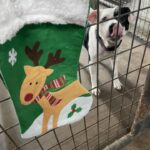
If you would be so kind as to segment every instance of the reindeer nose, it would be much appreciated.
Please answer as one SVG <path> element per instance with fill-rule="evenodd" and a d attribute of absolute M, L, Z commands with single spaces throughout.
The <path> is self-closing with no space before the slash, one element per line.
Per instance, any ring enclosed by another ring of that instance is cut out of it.
<path fill-rule="evenodd" d="M 26 102 L 28 102 L 33 98 L 33 94 L 31 93 L 30 93 L 26 95 L 24 99 L 25 99 Z"/>

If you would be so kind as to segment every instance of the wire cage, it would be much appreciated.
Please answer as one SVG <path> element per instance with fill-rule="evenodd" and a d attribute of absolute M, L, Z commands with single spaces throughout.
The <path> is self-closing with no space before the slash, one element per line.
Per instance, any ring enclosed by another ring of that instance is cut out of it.
<path fill-rule="evenodd" d="M 149 16 L 150 8 L 150 0 L 99 0 L 101 1 L 91 0 L 91 4 L 93 8 L 101 9 L 109 7 L 122 6 L 129 6 L 132 11 L 130 13 L 136 16 L 135 23 L 131 25 L 129 32 L 124 39 L 120 51 L 115 51 L 115 54 L 109 57 L 105 57 L 99 61 L 98 54 L 97 55 L 97 61 L 93 64 L 88 65 L 88 56 L 87 51 L 83 48 L 81 55 L 78 76 L 81 83 L 91 91 L 91 84 L 88 69 L 90 65 L 97 65 L 97 75 L 98 83 L 96 88 L 100 87 L 102 91 L 101 96 L 93 96 L 94 102 L 90 111 L 86 117 L 77 123 L 52 130 L 45 134 L 31 139 L 25 140 L 21 139 L 19 129 L 18 121 L 15 114 L 10 97 L 8 93 L 0 81 L 0 144 L 0 149 L 5 150 L 19 149 L 24 150 L 63 150 L 100 150 L 130 132 L 130 131 L 137 107 L 138 101 L 145 79 L 150 63 L 150 44 L 149 38 L 150 34 L 150 20 Z M 108 66 L 107 62 L 110 57 L 116 57 L 117 55 L 120 57 L 119 70 L 119 77 L 123 85 L 122 91 L 116 91 L 113 87 L 113 77 L 114 67 L 112 71 Z M 97 18 L 97 27 L 98 29 L 99 18 Z M 97 45 L 97 54 L 98 52 L 98 43 Z"/>

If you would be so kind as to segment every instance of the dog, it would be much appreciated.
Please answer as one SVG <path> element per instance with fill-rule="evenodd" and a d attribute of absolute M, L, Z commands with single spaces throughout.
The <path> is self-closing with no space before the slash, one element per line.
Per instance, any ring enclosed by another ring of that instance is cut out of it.
<path fill-rule="evenodd" d="M 87 30 L 84 42 L 84 46 L 87 50 L 89 54 L 89 64 L 94 64 L 97 60 L 97 39 L 99 44 L 99 50 L 98 48 L 99 54 L 99 61 L 105 54 L 105 56 L 110 55 L 115 52 L 115 48 L 117 50 L 120 46 L 124 37 L 129 29 L 129 24 L 134 20 L 134 16 L 130 14 L 130 9 L 127 7 L 123 7 L 119 9 L 120 8 L 116 7 L 114 8 L 100 9 L 99 12 L 99 21 L 103 21 L 99 25 L 99 34 L 97 37 L 97 25 L 93 25 L 87 29 Z M 100 95 L 101 92 L 99 88 L 98 89 L 94 88 L 97 87 L 97 72 L 96 74 L 97 69 L 96 64 L 94 65 L 90 65 L 89 68 L 91 80 L 92 88 L 92 93 L 95 95 Z M 119 79 L 118 76 L 118 57 L 116 56 L 114 71 L 113 82 L 113 87 L 118 90 L 122 90 L 122 84 Z M 93 24 L 97 22 L 97 10 L 92 10 L 88 16 L 88 20 L 89 24 Z M 112 68 L 113 68 L 114 62 L 114 58 L 110 58 L 110 63 Z M 116 17 L 120 15 L 120 17 Z"/>

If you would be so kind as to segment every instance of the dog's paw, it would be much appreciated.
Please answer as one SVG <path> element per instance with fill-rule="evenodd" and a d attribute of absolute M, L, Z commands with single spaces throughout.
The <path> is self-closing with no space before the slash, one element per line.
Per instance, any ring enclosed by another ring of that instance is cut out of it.
<path fill-rule="evenodd" d="M 115 79 L 117 80 L 114 80 L 113 85 L 116 90 L 121 90 L 122 88 L 122 84 L 119 79 Z"/>
<path fill-rule="evenodd" d="M 93 95 L 98 96 L 101 94 L 101 90 L 98 88 L 99 89 L 94 89 L 91 91 Z"/>

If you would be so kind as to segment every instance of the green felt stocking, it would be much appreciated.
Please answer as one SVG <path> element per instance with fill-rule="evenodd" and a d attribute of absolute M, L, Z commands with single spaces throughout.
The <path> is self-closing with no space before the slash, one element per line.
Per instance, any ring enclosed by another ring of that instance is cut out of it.
<path fill-rule="evenodd" d="M 22 137 L 26 138 L 38 135 L 46 132 L 50 129 L 54 128 L 77 121 L 84 117 L 88 112 L 91 106 L 92 102 L 92 98 L 86 89 L 82 87 L 77 79 L 77 75 L 78 63 L 82 44 L 84 35 L 84 28 L 76 25 L 53 25 L 49 23 L 48 24 L 28 25 L 21 29 L 14 38 L 10 41 L 0 46 L 0 50 L 1 68 L 15 107 L 20 122 L 21 130 Z"/>

